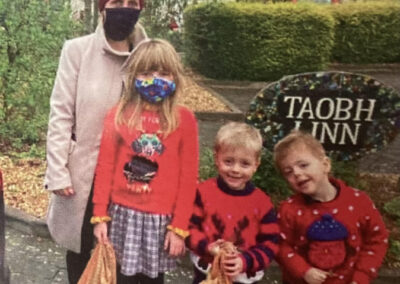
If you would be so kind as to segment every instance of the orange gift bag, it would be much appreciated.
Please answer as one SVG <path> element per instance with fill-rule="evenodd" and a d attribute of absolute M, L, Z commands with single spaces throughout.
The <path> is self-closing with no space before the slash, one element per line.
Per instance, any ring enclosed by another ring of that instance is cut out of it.
<path fill-rule="evenodd" d="M 90 259 L 78 283 L 79 284 L 116 284 L 116 260 L 114 251 L 111 244 L 102 244 L 98 243 L 93 251 Z"/>
<path fill-rule="evenodd" d="M 232 280 L 226 275 L 225 275 L 223 267 L 223 262 L 226 257 L 231 254 L 237 252 L 237 250 L 235 246 L 230 242 L 225 242 L 221 248 L 220 249 L 218 253 L 214 258 L 213 263 L 211 269 L 208 274 L 206 280 L 203 281 L 199 284 L 232 284 Z"/>

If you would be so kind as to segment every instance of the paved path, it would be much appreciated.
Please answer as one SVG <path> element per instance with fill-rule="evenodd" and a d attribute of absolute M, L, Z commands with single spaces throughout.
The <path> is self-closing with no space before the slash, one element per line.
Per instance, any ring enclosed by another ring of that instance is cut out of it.
<path fill-rule="evenodd" d="M 6 227 L 7 261 L 11 271 L 11 284 L 67 284 L 67 279 L 65 259 L 65 250 L 61 248 L 48 238 L 43 238 L 24 233 L 11 227 Z M 188 257 L 185 257 L 181 262 L 177 270 L 167 274 L 165 279 L 165 283 L 190 284 L 192 280 L 192 272 Z M 269 283 L 269 284 L 278 283 L 279 273 L 275 265 L 271 271 L 271 276 L 265 277 L 265 280 L 260 283 L 264 284 Z"/>

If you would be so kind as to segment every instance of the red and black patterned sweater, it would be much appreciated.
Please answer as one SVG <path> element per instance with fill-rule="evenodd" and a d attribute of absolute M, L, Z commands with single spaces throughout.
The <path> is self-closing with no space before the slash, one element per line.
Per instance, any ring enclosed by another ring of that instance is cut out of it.
<path fill-rule="evenodd" d="M 240 191 L 230 189 L 221 178 L 212 178 L 200 184 L 196 196 L 194 212 L 192 216 L 189 229 L 190 235 L 186 241 L 189 248 L 206 263 L 212 262 L 212 256 L 207 253 L 207 245 L 219 239 L 233 242 L 238 248 L 241 253 L 241 257 L 243 261 L 243 271 L 250 275 L 267 267 L 274 258 L 278 250 L 279 229 L 277 223 L 276 214 L 270 199 L 266 194 L 259 189 L 254 187 L 253 183 L 248 182 L 244 190 Z"/>

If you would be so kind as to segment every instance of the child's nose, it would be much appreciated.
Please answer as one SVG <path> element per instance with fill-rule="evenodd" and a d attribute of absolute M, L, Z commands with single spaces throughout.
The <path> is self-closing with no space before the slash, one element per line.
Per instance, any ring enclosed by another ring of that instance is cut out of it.
<path fill-rule="evenodd" d="M 294 176 L 297 177 L 301 175 L 301 170 L 298 168 L 294 168 L 293 171 Z"/>
<path fill-rule="evenodd" d="M 241 167 L 236 163 L 235 162 L 232 166 L 232 170 L 235 172 L 239 171 L 239 167 Z"/>

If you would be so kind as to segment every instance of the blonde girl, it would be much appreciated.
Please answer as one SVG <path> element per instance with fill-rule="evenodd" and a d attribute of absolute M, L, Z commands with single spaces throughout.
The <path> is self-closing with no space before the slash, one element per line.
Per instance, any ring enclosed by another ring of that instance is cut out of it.
<path fill-rule="evenodd" d="M 110 111 L 105 120 L 96 174 L 93 201 L 94 207 L 92 221 L 95 225 L 94 234 L 99 242 L 111 242 L 116 252 L 118 267 L 118 283 L 163 283 L 163 273 L 176 267 L 175 257 L 183 254 L 185 250 L 184 239 L 188 234 L 188 223 L 195 194 L 198 166 L 198 136 L 197 123 L 192 112 L 186 108 L 177 104 L 178 97 L 184 95 L 185 83 L 183 68 L 178 55 L 172 46 L 164 40 L 153 39 L 142 42 L 134 51 L 128 61 L 123 95 L 118 105 Z"/>

